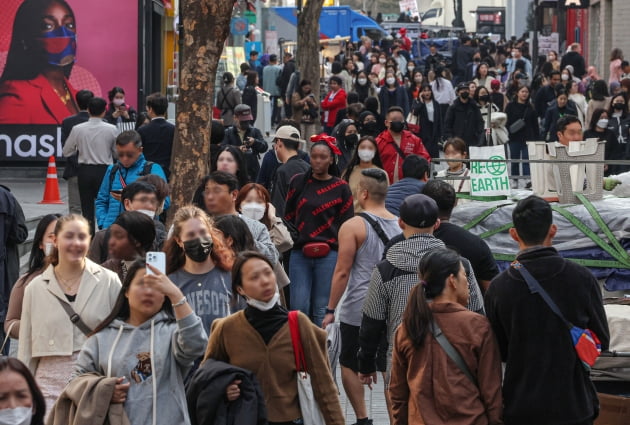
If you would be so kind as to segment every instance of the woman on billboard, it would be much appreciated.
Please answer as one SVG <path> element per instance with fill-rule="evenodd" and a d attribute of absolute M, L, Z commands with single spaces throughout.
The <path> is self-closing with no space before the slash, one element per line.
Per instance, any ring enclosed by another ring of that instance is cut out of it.
<path fill-rule="evenodd" d="M 76 91 L 70 84 L 68 79 L 76 59 L 76 30 L 74 13 L 65 0 L 25 0 L 20 6 L 15 17 L 10 47 L 5 67 L 0 80 L 0 124 L 61 124 L 63 119 L 78 112 L 75 97 Z"/>

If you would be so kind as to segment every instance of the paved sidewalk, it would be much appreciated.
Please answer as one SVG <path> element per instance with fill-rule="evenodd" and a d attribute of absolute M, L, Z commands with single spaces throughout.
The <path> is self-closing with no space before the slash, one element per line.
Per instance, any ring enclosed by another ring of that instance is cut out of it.
<path fill-rule="evenodd" d="M 366 406 L 369 418 L 373 419 L 373 425 L 389 425 L 390 423 L 385 400 L 382 375 L 379 372 L 377 384 L 373 386 L 371 393 L 367 386 L 364 387 L 365 389 L 364 397 L 366 402 Z M 357 421 L 351 405 L 347 399 L 341 381 L 340 367 L 338 365 L 336 373 L 336 381 L 339 387 L 340 393 L 339 395 L 342 409 L 344 416 L 346 425 L 352 425 Z"/>
<path fill-rule="evenodd" d="M 60 193 L 61 199 L 65 204 L 38 204 L 43 198 L 45 183 L 45 178 L 40 179 L 36 178 L 3 178 L 0 183 L 9 188 L 20 204 L 24 212 L 25 217 L 27 221 L 49 214 L 57 213 L 64 214 L 68 214 L 67 193 L 67 188 L 65 180 L 59 178 Z"/>

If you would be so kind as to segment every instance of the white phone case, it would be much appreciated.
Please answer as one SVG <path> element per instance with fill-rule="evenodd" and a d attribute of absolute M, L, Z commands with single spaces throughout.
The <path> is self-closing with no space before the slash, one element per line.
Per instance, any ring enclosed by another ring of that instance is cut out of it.
<path fill-rule="evenodd" d="M 156 268 L 162 273 L 165 273 L 165 252 L 157 252 L 151 251 L 146 253 L 146 263 L 151 265 Z M 147 266 L 147 274 L 153 274 L 153 273 Z"/>

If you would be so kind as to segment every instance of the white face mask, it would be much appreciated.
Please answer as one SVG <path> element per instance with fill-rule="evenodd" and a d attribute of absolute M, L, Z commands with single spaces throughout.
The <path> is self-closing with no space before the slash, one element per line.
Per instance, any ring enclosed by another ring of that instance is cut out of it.
<path fill-rule="evenodd" d="M 248 202 L 250 203 L 243 204 L 241 208 L 242 212 L 244 216 L 257 221 L 261 220 L 264 216 L 266 207 L 264 204 L 260 204 L 255 202 Z"/>
<path fill-rule="evenodd" d="M 597 121 L 597 127 L 602 128 L 607 128 L 609 120 L 607 119 L 601 119 Z"/>
<path fill-rule="evenodd" d="M 137 210 L 136 211 L 144 214 L 148 216 L 153 219 L 155 215 L 155 211 L 151 210 L 141 209 Z"/>
<path fill-rule="evenodd" d="M 44 250 L 45 256 L 49 256 L 53 251 L 54 247 L 54 244 L 51 242 L 47 242 L 45 243 L 44 244 Z"/>
<path fill-rule="evenodd" d="M 366 162 L 370 161 L 374 158 L 375 154 L 375 151 L 368 149 L 359 149 L 357 153 L 360 160 Z"/>
<path fill-rule="evenodd" d="M 562 74 L 561 76 L 561 80 L 565 81 L 569 80 L 569 76 L 566 74 Z"/>
<path fill-rule="evenodd" d="M 365 85 L 367 83 L 367 79 L 365 78 L 359 78 L 357 81 L 359 85 Z"/>
<path fill-rule="evenodd" d="M 117 98 L 115 99 L 113 99 L 113 104 L 116 106 L 120 106 L 124 104 L 125 102 L 124 97 L 123 99 Z"/>
<path fill-rule="evenodd" d="M 384 58 L 379 58 L 379 62 L 380 64 L 384 64 L 386 63 L 386 59 Z"/>
<path fill-rule="evenodd" d="M 273 308 L 278 302 L 280 298 L 279 292 L 277 290 L 273 297 L 269 301 L 265 302 L 253 299 L 248 297 L 246 300 L 247 304 L 261 311 L 267 311 Z"/>
<path fill-rule="evenodd" d="M 395 79 L 395 78 L 390 77 L 386 79 L 386 83 L 389 85 L 394 85 L 396 80 Z"/>
<path fill-rule="evenodd" d="M 0 410 L 0 425 L 30 425 L 33 413 L 32 408 L 28 407 L 19 407 L 15 408 L 4 409 Z"/>

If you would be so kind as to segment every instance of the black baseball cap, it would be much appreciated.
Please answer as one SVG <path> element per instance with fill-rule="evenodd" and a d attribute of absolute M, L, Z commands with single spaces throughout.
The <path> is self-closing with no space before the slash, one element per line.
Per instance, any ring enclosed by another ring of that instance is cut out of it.
<path fill-rule="evenodd" d="M 435 200 L 423 194 L 415 194 L 409 196 L 404 200 L 399 209 L 400 219 L 407 225 L 418 228 L 425 228 L 433 225 L 437 222 L 439 211 L 437 204 Z"/>

